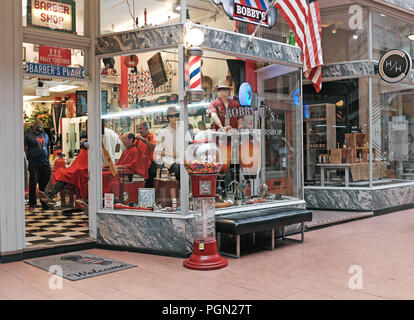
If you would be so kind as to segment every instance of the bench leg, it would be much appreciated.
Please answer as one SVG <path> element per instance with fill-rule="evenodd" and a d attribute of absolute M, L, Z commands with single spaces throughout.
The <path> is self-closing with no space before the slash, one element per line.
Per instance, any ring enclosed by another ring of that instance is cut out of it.
<path fill-rule="evenodd" d="M 217 239 L 217 248 L 219 252 L 221 248 L 221 233 L 219 232 L 217 232 L 216 241 Z"/>
<path fill-rule="evenodd" d="M 304 241 L 305 225 L 305 224 L 303 221 L 301 224 L 301 238 L 300 240 L 286 237 L 284 233 L 284 228 L 282 228 L 282 239 L 285 240 L 290 240 L 299 242 L 303 243 Z"/>
<path fill-rule="evenodd" d="M 273 227 L 271 234 L 271 249 L 274 250 L 275 250 L 275 230 Z"/>
<path fill-rule="evenodd" d="M 283 225 L 282 230 L 282 239 L 285 239 L 285 228 Z"/>
<path fill-rule="evenodd" d="M 236 238 L 236 257 L 239 258 L 240 258 L 240 235 L 237 235 Z"/>
<path fill-rule="evenodd" d="M 256 241 L 255 242 L 256 238 L 255 240 L 256 236 L 255 238 L 255 232 L 253 232 L 252 237 L 252 241 L 253 247 L 255 245 Z"/>

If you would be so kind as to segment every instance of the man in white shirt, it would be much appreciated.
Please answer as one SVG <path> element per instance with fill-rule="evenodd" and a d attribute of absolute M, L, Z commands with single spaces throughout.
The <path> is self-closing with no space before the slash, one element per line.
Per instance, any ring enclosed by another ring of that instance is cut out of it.
<path fill-rule="evenodd" d="M 177 139 L 177 134 L 182 134 L 184 137 L 184 132 L 181 133 L 178 125 L 179 117 L 179 112 L 173 105 L 167 109 L 167 118 L 169 122 L 168 126 L 160 131 L 157 136 L 157 144 L 154 150 L 154 154 L 157 159 L 162 161 L 171 174 L 174 173 L 177 180 L 180 180 L 180 163 L 183 163 L 183 158 L 185 147 L 181 141 L 183 139 Z M 185 134 L 185 141 L 190 143 L 191 139 L 190 134 L 189 135 L 188 130 Z"/>
<path fill-rule="evenodd" d="M 119 137 L 113 130 L 109 129 L 107 120 L 104 120 L 104 134 L 102 138 L 103 143 L 105 148 L 106 148 L 110 155 L 113 162 L 114 164 L 115 162 L 115 153 L 120 151 L 120 147 L 121 143 Z M 103 164 L 106 165 L 106 161 L 103 156 Z"/>

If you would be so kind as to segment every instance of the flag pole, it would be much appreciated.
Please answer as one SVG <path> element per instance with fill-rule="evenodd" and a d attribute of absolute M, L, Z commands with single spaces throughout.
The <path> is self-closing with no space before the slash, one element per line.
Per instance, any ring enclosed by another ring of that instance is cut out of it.
<path fill-rule="evenodd" d="M 250 36 L 250 41 L 254 41 L 253 40 L 258 29 L 262 24 L 265 19 L 266 18 L 269 11 L 275 4 L 277 1 L 278 0 L 273 0 L 271 4 L 267 9 L 265 13 L 259 23 L 256 27 L 254 31 Z"/>

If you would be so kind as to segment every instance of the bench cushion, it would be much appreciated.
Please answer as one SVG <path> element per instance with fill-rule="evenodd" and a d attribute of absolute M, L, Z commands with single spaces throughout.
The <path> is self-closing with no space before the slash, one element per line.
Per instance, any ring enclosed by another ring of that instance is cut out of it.
<path fill-rule="evenodd" d="M 268 230 L 276 227 L 280 227 L 293 224 L 300 223 L 312 220 L 312 211 L 300 208 L 269 208 L 265 209 L 261 209 L 235 213 L 225 214 L 216 217 L 216 231 L 219 232 L 237 235 Z"/>

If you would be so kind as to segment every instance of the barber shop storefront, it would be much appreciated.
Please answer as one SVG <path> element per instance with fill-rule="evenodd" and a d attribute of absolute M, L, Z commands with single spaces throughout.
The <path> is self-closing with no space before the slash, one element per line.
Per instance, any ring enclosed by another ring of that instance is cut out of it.
<path fill-rule="evenodd" d="M 268 208 L 304 208 L 302 142 L 302 68 L 301 49 L 289 44 L 289 27 L 273 8 L 261 27 L 255 29 L 267 7 L 248 12 L 245 7 L 234 13 L 226 2 L 192 0 L 174 3 L 151 0 L 144 3 L 137 1 L 40 1 L 28 0 L 21 3 L 7 0 L 7 10 L 14 19 L 10 25 L 10 38 L 0 38 L 7 49 L 2 56 L 14 69 L 9 70 L 8 86 L 2 88 L 4 102 L 3 115 L 1 133 L 15 138 L 6 141 L 1 158 L 3 183 L 0 191 L 0 214 L 8 224 L 1 224 L 1 253 L 11 259 L 20 259 L 37 250 L 81 244 L 182 257 L 188 257 L 193 248 L 197 204 L 187 170 L 198 170 L 196 162 L 184 164 L 185 150 L 196 141 L 211 141 L 220 151 L 220 165 L 214 195 L 216 217 L 227 213 L 250 212 Z M 47 173 L 40 178 L 34 174 L 33 153 L 28 149 L 41 146 Z M 286 227 L 286 233 L 300 232 L 299 224 Z M 23 157 L 26 150 L 30 169 L 25 173 Z"/>
<path fill-rule="evenodd" d="M 266 27 L 261 27 L 254 38 L 249 38 L 257 24 L 246 22 L 246 18 L 230 15 L 226 3 L 217 5 L 210 1 L 186 1 L 187 7 L 163 14 L 170 19 L 161 20 L 162 14 L 156 18 L 150 15 L 149 7 L 167 11 L 167 5 L 156 1 L 137 4 L 139 28 L 118 33 L 107 33 L 116 20 L 101 6 L 101 34 L 96 41 L 96 55 L 102 67 L 100 92 L 108 91 L 110 96 L 118 96 L 100 111 L 100 117 L 94 120 L 138 147 L 139 166 L 123 166 L 122 153 L 116 154 L 114 161 L 118 174 L 115 178 L 105 165 L 90 178 L 98 185 L 96 216 L 97 242 L 102 246 L 134 249 L 139 251 L 185 257 L 192 251 L 194 232 L 194 212 L 196 205 L 189 177 L 184 165 L 184 150 L 195 141 L 212 140 L 220 148 L 221 164 L 215 192 L 216 215 L 233 212 L 244 212 L 273 207 L 304 207 L 302 179 L 301 51 L 298 47 L 286 44 L 289 29 L 279 16 L 276 32 L 276 10 L 271 11 Z M 117 85 L 107 85 L 106 74 L 114 69 L 121 73 L 121 82 Z M 280 42 L 263 40 L 264 32 L 272 33 Z M 102 158 L 100 148 L 97 153 L 97 164 Z M 298 231 L 298 225 L 292 225 L 290 231 Z"/>

